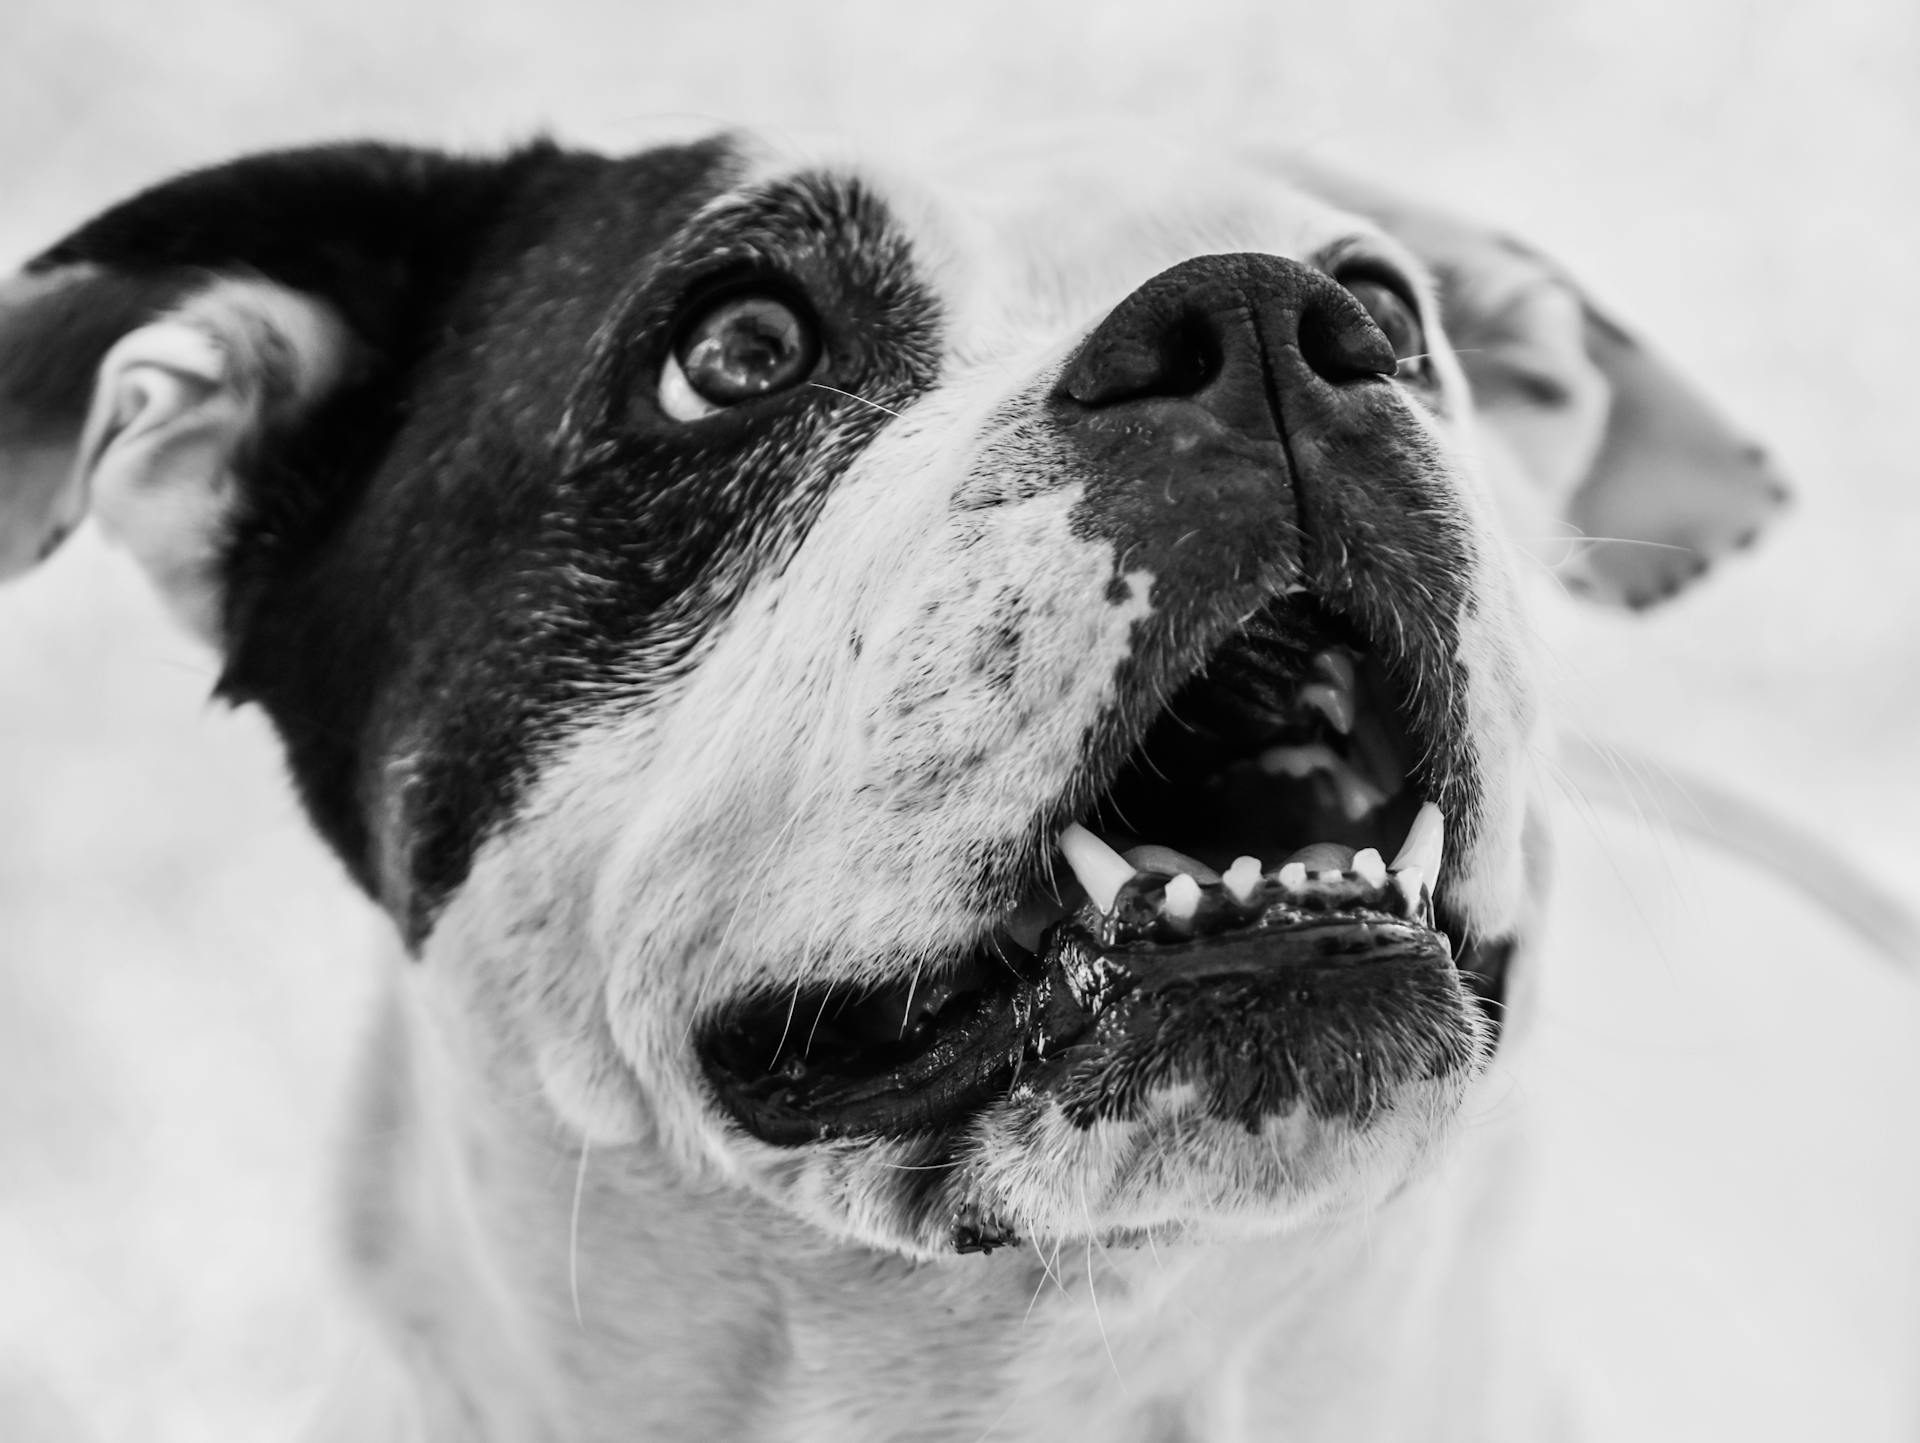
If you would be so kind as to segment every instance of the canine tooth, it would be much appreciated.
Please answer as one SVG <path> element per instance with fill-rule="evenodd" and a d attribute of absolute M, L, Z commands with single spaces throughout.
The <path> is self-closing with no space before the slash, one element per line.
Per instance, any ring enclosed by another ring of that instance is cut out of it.
<path fill-rule="evenodd" d="M 1242 856 L 1235 859 L 1222 878 L 1224 885 L 1232 897 L 1243 905 L 1250 902 L 1262 878 L 1261 864 L 1257 858 L 1250 856 Z"/>
<path fill-rule="evenodd" d="M 1409 868 L 1417 869 L 1433 888 L 1438 886 L 1444 852 L 1445 826 L 1443 814 L 1435 804 L 1427 802 L 1422 805 L 1413 822 L 1401 849 L 1391 865 L 1394 872 Z"/>
<path fill-rule="evenodd" d="M 1387 869 L 1380 853 L 1371 847 L 1356 851 L 1349 869 L 1370 887 L 1378 887 L 1384 885 L 1387 879 Z"/>
<path fill-rule="evenodd" d="M 1277 879 L 1283 888 L 1290 891 L 1297 891 L 1305 887 L 1308 879 L 1306 867 L 1300 862 L 1289 862 L 1281 867 L 1277 875 Z"/>
<path fill-rule="evenodd" d="M 1175 921 L 1189 921 L 1197 912 L 1202 896 L 1199 883 L 1190 875 L 1182 873 L 1170 879 L 1165 886 L 1163 911 Z"/>
<path fill-rule="evenodd" d="M 1301 688 L 1299 695 L 1301 703 L 1318 711 L 1334 729 L 1344 735 L 1351 732 L 1355 721 L 1356 709 L 1352 694 L 1335 686 L 1321 683 L 1311 683 Z"/>
<path fill-rule="evenodd" d="M 1357 685 L 1357 670 L 1351 658 L 1342 651 L 1325 650 L 1315 655 L 1313 665 L 1324 674 L 1334 686 L 1347 693 L 1352 693 Z"/>
<path fill-rule="evenodd" d="M 1422 912 L 1421 895 L 1425 884 L 1421 868 L 1409 866 L 1392 873 L 1392 884 L 1403 905 L 1405 915 L 1412 919 L 1419 920 Z"/>
<path fill-rule="evenodd" d="M 1073 873 L 1101 913 L 1110 913 L 1120 888 L 1134 875 L 1134 868 L 1119 854 L 1087 829 L 1076 823 L 1067 826 L 1059 835 L 1058 844 Z"/>

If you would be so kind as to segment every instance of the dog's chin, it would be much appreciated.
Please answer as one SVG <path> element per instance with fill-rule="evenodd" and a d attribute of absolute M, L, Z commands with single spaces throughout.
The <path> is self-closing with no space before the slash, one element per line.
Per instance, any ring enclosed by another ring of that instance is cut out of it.
<path fill-rule="evenodd" d="M 1023 897 L 964 958 L 902 967 L 888 984 L 823 984 L 747 996 L 709 1021 L 699 1040 L 708 1085 L 737 1126 L 769 1148 L 766 1174 L 832 1205 L 862 1236 L 972 1250 L 1023 1236 L 1283 1227 L 1347 1197 L 1365 1202 L 1402 1180 L 1452 1117 L 1492 1046 L 1508 945 L 1500 939 L 1467 940 L 1430 883 L 1441 876 L 1442 822 L 1421 780 L 1422 750 L 1388 664 L 1348 627 L 1310 603 L 1282 599 L 1209 656 L 1062 836 L 1060 866 L 1038 868 Z"/>
<path fill-rule="evenodd" d="M 1108 1246 L 1273 1236 L 1337 1214 L 1363 1214 L 1408 1182 L 1454 1126 L 1500 1034 L 1511 938 L 1470 931 L 1451 893 L 1478 858 L 1446 855 L 1436 802 L 1449 788 L 1427 768 L 1437 749 L 1406 699 L 1393 658 L 1320 604 L 1288 593 L 1210 648 L 1110 765 L 1065 808 L 1036 799 L 1034 815 L 1062 842 L 1039 856 L 954 956 L 886 955 L 838 964 L 849 980 L 763 982 L 692 1019 L 692 1070 L 672 1069 L 657 1114 L 680 1121 L 674 1143 L 828 1236 L 924 1258 L 1086 1238 Z M 682 1058 L 688 1023 L 673 1016 L 651 1053 Z"/>
<path fill-rule="evenodd" d="M 1211 1113 L 1200 1085 L 1180 1082 L 1151 1090 L 1125 1120 L 1079 1127 L 1038 1097 L 1015 1099 L 982 1118 L 966 1192 L 948 1194 L 958 1212 L 942 1233 L 933 1217 L 908 1217 L 909 1224 L 927 1230 L 926 1243 L 961 1251 L 986 1250 L 1017 1238 L 1089 1240 L 1108 1247 L 1213 1242 L 1281 1235 L 1332 1216 L 1363 1214 L 1377 1207 L 1416 1174 L 1453 1127 L 1476 1071 L 1469 1068 L 1394 1088 L 1366 1123 L 1323 1115 L 1305 1104 L 1249 1127 Z"/>
<path fill-rule="evenodd" d="M 921 1259 L 993 1253 L 1003 1248 L 1088 1242 L 1112 1249 L 1199 1245 L 1284 1236 L 1338 1217 L 1366 1216 L 1418 1176 L 1453 1130 L 1476 1074 L 1469 1070 L 1397 1088 L 1366 1125 L 1320 1116 L 1303 1107 L 1250 1128 L 1209 1115 L 1192 1084 L 1151 1089 L 1127 1120 L 1079 1126 L 1037 1092 L 1011 1096 L 972 1117 L 962 1146 L 934 1145 L 924 1138 L 861 1138 L 788 1148 L 748 1143 L 737 1174 L 781 1209 L 836 1238 Z"/>

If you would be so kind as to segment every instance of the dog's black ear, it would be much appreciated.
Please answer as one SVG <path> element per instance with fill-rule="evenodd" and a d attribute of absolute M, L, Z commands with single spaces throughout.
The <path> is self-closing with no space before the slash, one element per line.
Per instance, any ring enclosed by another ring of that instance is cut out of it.
<path fill-rule="evenodd" d="M 0 581 L 44 560 L 89 512 L 135 552 L 177 614 L 211 640 L 220 633 L 219 571 L 245 465 L 343 388 L 369 385 L 411 363 L 430 338 L 435 316 L 464 276 L 501 196 L 544 147 L 489 162 L 375 145 L 345 145 L 256 156 L 178 178 L 113 207 L 35 259 L 0 289 Z"/>
<path fill-rule="evenodd" d="M 1721 554 L 1747 546 L 1787 500 L 1787 489 L 1770 468 L 1765 453 L 1662 359 L 1607 316 L 1553 262 L 1506 236 L 1346 177 L 1289 163 L 1288 172 L 1327 199 L 1376 221 L 1429 267 L 1438 283 L 1443 324 L 1474 397 L 1483 456 L 1528 548 L 1553 564 L 1570 591 L 1636 608 L 1658 604 L 1698 578 Z"/>

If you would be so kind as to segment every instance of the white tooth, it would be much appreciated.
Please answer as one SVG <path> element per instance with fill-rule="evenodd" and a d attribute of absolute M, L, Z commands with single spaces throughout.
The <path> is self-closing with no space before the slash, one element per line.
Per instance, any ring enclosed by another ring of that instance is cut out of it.
<path fill-rule="evenodd" d="M 1261 864 L 1257 858 L 1250 856 L 1241 856 L 1235 860 L 1223 876 L 1223 883 L 1234 899 L 1244 905 L 1250 902 L 1262 878 Z"/>
<path fill-rule="evenodd" d="M 1307 870 L 1303 863 L 1293 862 L 1282 866 L 1277 875 L 1277 879 L 1282 887 L 1290 891 L 1298 891 L 1306 886 L 1308 878 Z"/>
<path fill-rule="evenodd" d="M 1437 888 L 1440 879 L 1445 837 L 1445 825 L 1443 815 L 1435 804 L 1428 802 L 1422 805 L 1392 866 L 1394 872 L 1416 867 L 1431 887 Z"/>
<path fill-rule="evenodd" d="M 1182 873 L 1171 878 L 1165 886 L 1163 911 L 1175 921 L 1189 921 L 1197 911 L 1202 897 L 1200 885 L 1192 876 Z"/>
<path fill-rule="evenodd" d="M 1314 665 L 1334 686 L 1347 693 L 1353 693 L 1357 684 L 1357 670 L 1352 659 L 1343 652 L 1328 650 L 1317 654 L 1314 659 Z"/>
<path fill-rule="evenodd" d="M 1069 824 L 1058 837 L 1058 844 L 1075 876 L 1101 913 L 1111 912 L 1117 892 L 1134 874 L 1134 868 L 1107 844 L 1079 824 Z"/>
<path fill-rule="evenodd" d="M 1371 888 L 1384 885 L 1387 879 L 1387 869 L 1379 852 L 1371 847 L 1356 851 L 1349 869 Z"/>
<path fill-rule="evenodd" d="M 1300 702 L 1317 710 L 1335 730 L 1344 735 L 1352 731 L 1355 718 L 1355 704 L 1351 693 L 1325 683 L 1310 683 L 1301 688 L 1299 694 Z"/>
<path fill-rule="evenodd" d="M 1401 899 L 1407 916 L 1416 919 L 1420 917 L 1420 895 L 1425 882 L 1419 867 L 1405 867 L 1393 873 L 1392 880 L 1395 890 Z"/>
<path fill-rule="evenodd" d="M 1259 765 L 1268 775 L 1304 778 L 1320 771 L 1335 771 L 1341 766 L 1340 759 L 1324 744 L 1279 745 L 1260 754 Z"/>

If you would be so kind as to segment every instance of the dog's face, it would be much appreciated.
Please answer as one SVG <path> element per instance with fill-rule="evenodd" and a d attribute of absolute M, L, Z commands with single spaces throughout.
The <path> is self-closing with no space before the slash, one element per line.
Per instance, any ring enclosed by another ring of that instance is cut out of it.
<path fill-rule="evenodd" d="M 172 183 L 96 219 L 0 293 L 0 455 L 8 561 L 37 559 L 92 505 L 224 656 L 223 693 L 269 710 L 316 824 L 402 928 L 477 1060 L 506 1088 L 530 1077 L 566 1127 L 684 1176 L 743 1183 L 830 1232 L 920 1254 L 1042 1236 L 1267 1230 L 1385 1197 L 1447 1133 L 1497 1042 L 1536 886 L 1529 817 L 1539 717 L 1517 575 L 1559 519 L 1654 543 L 1568 557 L 1573 583 L 1639 603 L 1674 588 L 1778 499 L 1754 461 L 1544 263 L 1513 245 L 1323 178 L 1129 149 L 904 176 L 721 141 L 610 161 L 538 148 L 492 163 L 365 148 L 260 158 Z M 1698 482 L 1650 485 L 1647 468 L 1683 464 Z"/>

